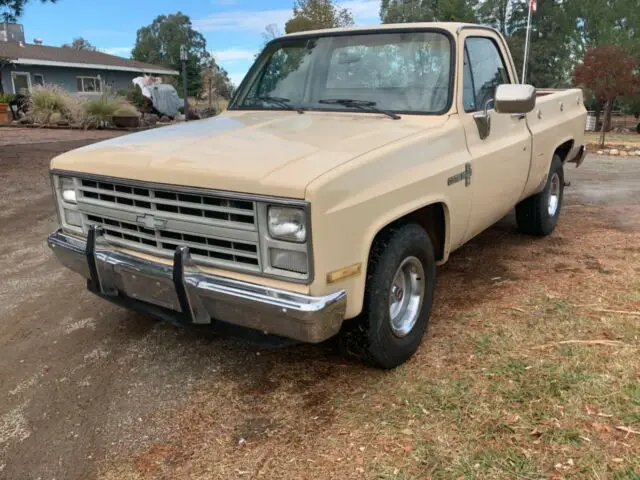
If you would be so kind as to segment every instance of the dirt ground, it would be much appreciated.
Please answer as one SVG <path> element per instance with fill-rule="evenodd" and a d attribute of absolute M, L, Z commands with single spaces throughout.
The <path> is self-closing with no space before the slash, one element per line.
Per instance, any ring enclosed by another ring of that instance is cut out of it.
<path fill-rule="evenodd" d="M 408 364 L 392 372 L 375 371 L 336 354 L 331 344 L 262 351 L 235 341 L 177 328 L 115 308 L 85 292 L 84 280 L 59 266 L 44 241 L 56 225 L 47 165 L 53 155 L 113 135 L 109 133 L 0 129 L 0 457 L 0 479 L 27 479 L 328 478 L 424 479 L 429 478 L 604 478 L 640 479 L 640 190 L 640 160 L 589 156 L 582 168 L 566 171 L 571 182 L 558 230 L 549 238 L 535 239 L 517 234 L 510 216 L 453 254 L 449 263 L 438 270 L 438 293 L 429 332 L 417 355 Z"/>

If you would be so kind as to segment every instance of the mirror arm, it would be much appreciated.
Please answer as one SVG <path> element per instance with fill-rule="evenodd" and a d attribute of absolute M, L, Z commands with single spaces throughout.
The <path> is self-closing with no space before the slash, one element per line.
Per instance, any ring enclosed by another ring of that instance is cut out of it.
<path fill-rule="evenodd" d="M 477 126 L 480 138 L 482 140 L 486 139 L 489 136 L 491 128 L 491 116 L 489 112 L 490 106 L 491 104 L 495 105 L 494 99 L 490 99 L 485 103 L 484 110 L 480 112 L 476 112 L 473 117 Z"/>

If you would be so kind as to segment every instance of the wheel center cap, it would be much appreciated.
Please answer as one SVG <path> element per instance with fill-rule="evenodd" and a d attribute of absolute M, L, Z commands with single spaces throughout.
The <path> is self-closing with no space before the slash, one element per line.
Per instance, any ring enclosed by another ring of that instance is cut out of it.
<path fill-rule="evenodd" d="M 400 287 L 396 285 L 394 285 L 392 289 L 392 294 L 394 298 L 396 301 L 400 301 L 403 299 L 404 293 L 403 289 Z"/>

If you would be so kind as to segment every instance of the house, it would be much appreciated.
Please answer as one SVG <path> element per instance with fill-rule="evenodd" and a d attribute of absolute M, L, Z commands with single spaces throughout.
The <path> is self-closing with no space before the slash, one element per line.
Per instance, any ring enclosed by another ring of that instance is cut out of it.
<path fill-rule="evenodd" d="M 33 85 L 56 84 L 71 92 L 90 95 L 100 93 L 108 89 L 115 91 L 129 88 L 133 78 L 146 74 L 158 76 L 177 76 L 179 72 L 167 68 L 103 53 L 98 51 L 82 50 L 66 47 L 56 47 L 43 45 L 36 39 L 33 44 L 26 44 L 23 25 L 0 23 L 0 92 L 18 93 L 22 90 L 30 91 Z"/>

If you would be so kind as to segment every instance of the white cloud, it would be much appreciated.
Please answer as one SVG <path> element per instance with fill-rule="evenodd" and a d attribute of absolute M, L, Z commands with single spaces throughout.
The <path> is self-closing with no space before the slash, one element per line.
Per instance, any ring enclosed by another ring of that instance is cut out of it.
<path fill-rule="evenodd" d="M 232 47 L 224 50 L 215 51 L 211 52 L 211 53 L 218 62 L 250 61 L 254 60 L 255 56 L 257 52 L 254 50 L 245 49 L 236 47 Z"/>
<path fill-rule="evenodd" d="M 108 54 L 113 55 L 124 57 L 130 57 L 131 53 L 131 47 L 110 47 L 112 48 L 108 48 L 100 49 L 100 51 L 101 51 Z"/>
<path fill-rule="evenodd" d="M 263 33 L 268 24 L 277 24 L 281 29 L 292 14 L 292 9 L 258 10 L 234 10 L 216 13 L 194 20 L 193 24 L 196 29 L 204 32 L 221 31 L 238 31 Z M 346 0 L 338 3 L 342 6 L 352 11 L 356 24 L 370 24 L 379 22 L 379 0 Z"/>
<path fill-rule="evenodd" d="M 275 24 L 282 25 L 287 21 L 291 14 L 291 9 L 281 9 L 277 10 L 253 11 L 243 10 L 231 11 L 212 14 L 200 19 L 195 20 L 193 23 L 196 29 L 204 32 L 219 31 L 242 31 L 263 32 L 266 26 L 270 24 Z"/>
<path fill-rule="evenodd" d="M 212 0 L 212 3 L 215 5 L 232 5 L 236 4 L 238 0 Z"/>

